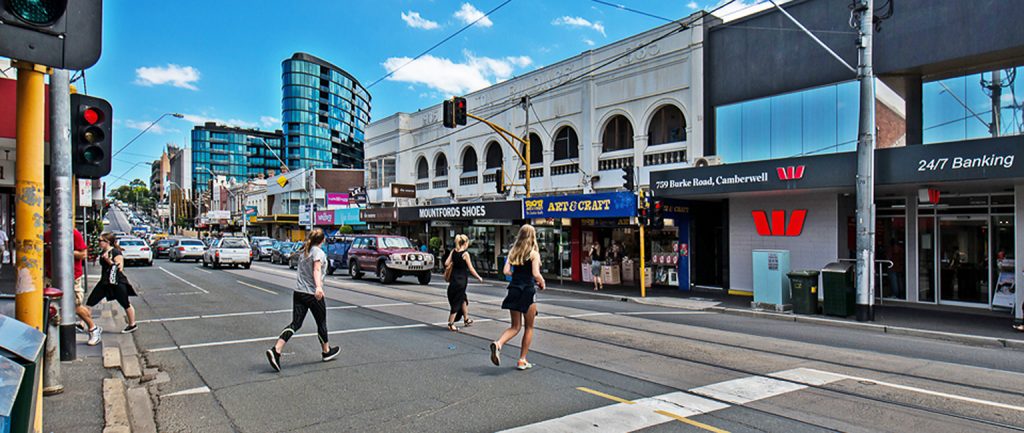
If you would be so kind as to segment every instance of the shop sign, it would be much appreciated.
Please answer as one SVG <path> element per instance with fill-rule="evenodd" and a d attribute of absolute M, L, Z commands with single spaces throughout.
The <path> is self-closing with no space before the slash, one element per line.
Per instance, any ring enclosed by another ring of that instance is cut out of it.
<path fill-rule="evenodd" d="M 257 215 L 258 214 L 258 210 L 256 206 L 246 206 L 245 209 L 245 215 L 250 218 Z"/>
<path fill-rule="evenodd" d="M 637 201 L 636 196 L 633 192 L 623 191 L 625 192 L 602 193 L 530 198 L 523 201 L 524 215 L 528 218 L 618 218 L 635 216 L 637 211 Z"/>
<path fill-rule="evenodd" d="M 349 194 L 343 193 L 326 193 L 327 204 L 329 207 L 334 206 L 349 206 Z"/>
<path fill-rule="evenodd" d="M 225 220 L 231 218 L 230 212 L 225 210 L 217 210 L 213 211 L 208 211 L 207 216 L 210 220 Z"/>
<path fill-rule="evenodd" d="M 335 215 L 333 210 L 326 211 L 319 211 L 315 212 L 315 225 L 335 225 Z"/>
<path fill-rule="evenodd" d="M 512 220 L 508 219 L 494 219 L 485 218 L 481 219 L 477 219 L 473 221 L 474 224 L 480 226 L 505 226 L 513 224 Z"/>
<path fill-rule="evenodd" d="M 353 226 L 366 224 L 360 218 L 360 209 L 356 208 L 345 208 L 341 209 L 336 209 L 331 211 L 333 214 L 333 224 L 339 226 L 346 225 Z"/>
<path fill-rule="evenodd" d="M 398 215 L 397 208 L 364 208 L 359 210 L 359 219 L 364 222 L 393 222 L 398 220 Z"/>
<path fill-rule="evenodd" d="M 436 220 L 438 221 L 431 221 L 430 225 L 432 226 L 430 227 L 452 227 L 453 223 L 450 221 L 440 220 Z"/>
<path fill-rule="evenodd" d="M 787 223 L 786 210 L 772 210 L 770 218 L 766 211 L 762 210 L 756 210 L 752 211 L 752 215 L 757 233 L 761 236 L 780 236 L 793 237 L 800 236 L 802 232 L 806 218 L 807 212 L 806 208 L 792 211 Z"/>
<path fill-rule="evenodd" d="M 432 206 L 399 208 L 399 220 L 404 221 L 437 220 L 441 219 L 456 220 L 501 219 L 515 220 L 522 219 L 522 202 L 518 200 L 511 201 L 487 202 Z"/>
<path fill-rule="evenodd" d="M 651 184 L 656 196 L 666 197 L 695 195 L 777 190 L 843 187 L 853 186 L 856 168 L 856 154 L 852 152 L 825 155 L 790 158 L 783 160 L 771 160 L 652 172 L 651 177 Z"/>
<path fill-rule="evenodd" d="M 92 191 L 92 179 L 78 179 L 78 206 L 83 207 L 91 207 L 93 198 Z M 14 170 L 10 170 L 10 173 L 13 174 Z"/>
<path fill-rule="evenodd" d="M 410 184 L 401 184 L 391 183 L 391 196 L 398 198 L 416 198 L 416 185 Z"/>
<path fill-rule="evenodd" d="M 909 146 L 892 149 L 885 149 L 876 152 L 876 178 L 878 183 L 885 184 L 914 183 L 945 181 L 958 181 L 1003 178 L 1024 177 L 1024 159 L 1021 164 L 1016 164 L 1016 157 L 1021 148 L 1021 137 L 998 137 L 964 142 Z"/>
<path fill-rule="evenodd" d="M 615 227 L 630 226 L 634 225 L 630 218 L 617 218 L 615 219 L 581 219 L 580 222 L 581 226 L 586 227 Z"/>

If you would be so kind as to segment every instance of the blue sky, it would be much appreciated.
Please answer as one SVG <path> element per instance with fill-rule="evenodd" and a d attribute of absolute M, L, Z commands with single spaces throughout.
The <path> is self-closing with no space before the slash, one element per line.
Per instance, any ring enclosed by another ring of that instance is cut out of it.
<path fill-rule="evenodd" d="M 75 83 L 79 90 L 108 99 L 115 109 L 114 147 L 118 149 L 154 120 L 168 112 L 184 113 L 187 119 L 165 118 L 118 156 L 108 179 L 109 188 L 136 178 L 149 179 L 149 165 L 166 143 L 184 144 L 194 123 L 209 119 L 238 126 L 281 129 L 281 61 L 297 51 L 307 52 L 339 65 L 367 85 L 454 32 L 478 15 L 499 5 L 503 0 L 452 1 L 448 0 L 248 1 L 177 0 L 173 1 L 104 1 L 104 46 L 100 61 L 86 72 L 87 83 Z M 372 118 L 380 119 L 399 111 L 413 111 L 439 102 L 445 95 L 470 91 L 655 27 L 665 22 L 588 0 L 514 0 L 494 14 L 372 88 Z M 703 8 L 711 9 L 721 0 L 615 0 L 618 4 L 676 20 Z M 744 6 L 742 0 L 728 7 Z"/>

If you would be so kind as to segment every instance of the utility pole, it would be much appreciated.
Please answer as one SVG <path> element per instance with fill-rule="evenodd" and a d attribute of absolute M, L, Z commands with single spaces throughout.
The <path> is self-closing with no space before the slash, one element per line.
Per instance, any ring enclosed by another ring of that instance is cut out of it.
<path fill-rule="evenodd" d="M 874 23 L 874 0 L 858 0 L 854 10 L 858 23 L 858 61 L 857 76 L 860 83 L 860 106 L 857 151 L 858 169 L 856 183 L 857 210 L 856 215 L 856 267 L 855 271 L 856 291 L 856 317 L 859 322 L 873 320 L 875 241 L 874 168 L 874 153 L 876 140 L 875 127 L 875 87 L 872 63 L 872 51 Z"/>
<path fill-rule="evenodd" d="M 315 210 L 315 193 L 316 189 L 315 174 L 315 169 L 310 167 L 307 180 L 308 184 L 309 199 L 308 206 L 308 230 L 312 231 L 314 227 Z"/>
<path fill-rule="evenodd" d="M 64 292 L 61 303 L 60 350 L 62 362 L 76 359 L 76 348 L 75 325 L 76 321 L 74 287 L 74 227 L 73 216 L 74 196 L 77 189 L 72 180 L 72 151 L 70 137 L 70 94 L 69 71 L 62 69 L 54 69 L 50 79 L 51 127 L 51 172 L 54 193 L 51 220 L 51 257 L 53 262 L 50 268 L 55 286 Z"/>
<path fill-rule="evenodd" d="M 524 135 L 525 151 L 525 196 L 530 199 L 531 193 L 531 166 L 532 160 L 530 136 L 530 118 L 529 114 L 531 103 L 529 94 L 522 97 L 523 106 L 525 113 L 525 131 Z"/>

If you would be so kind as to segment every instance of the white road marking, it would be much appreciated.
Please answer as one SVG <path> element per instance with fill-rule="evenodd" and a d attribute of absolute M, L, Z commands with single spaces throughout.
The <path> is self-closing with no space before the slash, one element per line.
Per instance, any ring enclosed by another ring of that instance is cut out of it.
<path fill-rule="evenodd" d="M 257 311 L 227 313 L 174 317 L 142 320 L 138 320 L 139 323 L 150 323 L 169 322 L 191 320 L 207 319 L 244 316 L 289 313 L 293 311 L 290 309 L 279 309 L 281 310 Z M 327 310 L 356 309 L 360 307 L 353 305 L 346 305 L 344 306 L 337 306 L 327 307 Z M 193 294 L 196 292 L 188 292 Z"/>
<path fill-rule="evenodd" d="M 738 379 L 727 381 L 692 389 L 691 392 L 719 400 L 737 404 L 743 404 L 807 388 L 807 386 L 761 376 L 751 376 Z"/>
<path fill-rule="evenodd" d="M 237 283 L 259 290 L 273 295 L 277 295 L 280 293 L 267 289 L 251 284 L 244 282 L 240 280 L 236 280 Z"/>
<path fill-rule="evenodd" d="M 543 432 L 560 431 L 613 432 L 634 431 L 673 421 L 673 419 L 655 412 L 661 410 L 687 417 L 727 408 L 729 405 L 681 392 L 675 392 L 637 400 L 632 403 L 618 403 L 504 431 L 506 432 Z"/>
<path fill-rule="evenodd" d="M 704 311 L 657 311 L 653 312 L 620 312 L 615 314 L 620 315 L 630 316 L 634 315 L 638 316 L 647 315 L 699 315 L 716 314 L 716 313 Z"/>
<path fill-rule="evenodd" d="M 193 295 L 199 295 L 204 293 L 198 292 L 173 292 L 171 293 L 160 293 L 156 295 L 161 296 L 174 296 Z"/>
<path fill-rule="evenodd" d="M 583 313 L 566 316 L 569 318 L 591 317 L 598 316 L 602 316 L 613 315 L 616 313 L 604 312 L 593 312 L 589 313 Z"/>
<path fill-rule="evenodd" d="M 276 340 L 280 337 L 276 335 L 269 337 L 262 337 L 246 339 L 224 341 L 190 344 L 157 348 L 146 351 L 148 353 L 210 347 L 233 345 Z M 410 325 L 401 325 L 361 328 L 333 331 L 328 333 L 328 335 L 335 335 L 366 332 L 396 330 L 427 327 L 427 324 L 412 324 Z M 315 333 L 307 333 L 303 334 L 295 334 L 292 338 L 308 337 L 318 335 Z"/>
<path fill-rule="evenodd" d="M 210 292 L 174 274 L 162 267 L 157 267 L 162 271 L 181 281 L 194 288 L 208 295 Z"/>
<path fill-rule="evenodd" d="M 200 268 L 197 267 L 196 270 L 209 274 L 213 274 L 213 272 Z"/>
<path fill-rule="evenodd" d="M 185 390 L 184 390 L 160 396 L 161 398 L 178 396 L 182 396 L 200 394 L 209 393 L 212 391 L 206 386 L 199 387 Z"/>

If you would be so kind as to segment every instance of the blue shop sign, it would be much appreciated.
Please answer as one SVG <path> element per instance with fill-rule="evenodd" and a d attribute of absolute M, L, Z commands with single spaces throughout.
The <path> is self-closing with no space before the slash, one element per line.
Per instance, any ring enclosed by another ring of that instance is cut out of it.
<path fill-rule="evenodd" d="M 637 215 L 637 198 L 633 192 L 619 192 L 569 195 L 565 196 L 537 197 L 523 200 L 524 208 L 524 217 L 529 218 L 618 218 L 631 217 Z"/>
<path fill-rule="evenodd" d="M 357 226 L 364 225 L 367 223 L 360 220 L 360 208 L 342 208 L 334 210 L 334 225 L 342 225 Z"/>

